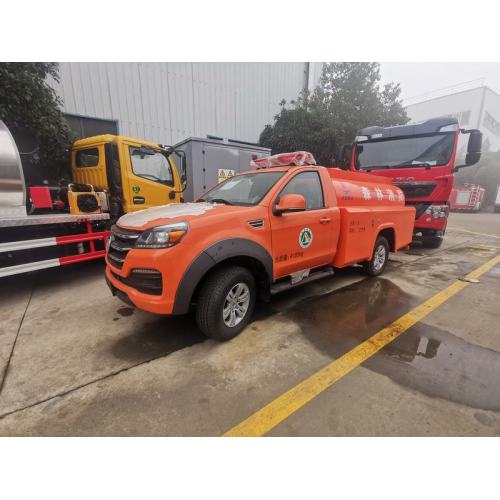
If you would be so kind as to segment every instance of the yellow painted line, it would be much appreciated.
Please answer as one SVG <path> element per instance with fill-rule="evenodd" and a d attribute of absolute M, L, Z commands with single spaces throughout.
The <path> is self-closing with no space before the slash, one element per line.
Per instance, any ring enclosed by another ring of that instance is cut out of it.
<path fill-rule="evenodd" d="M 500 236 L 494 235 L 487 233 L 477 232 L 459 228 L 457 227 L 450 226 L 450 229 L 460 232 L 463 232 L 475 235 L 488 237 L 498 239 L 500 239 Z"/>
<path fill-rule="evenodd" d="M 261 436 L 265 434 L 361 364 L 456 294 L 470 284 L 468 282 L 457 281 L 445 289 L 439 292 L 368 339 L 341 357 L 326 366 L 305 380 L 289 390 L 249 417 L 225 433 L 224 436 L 240 437 L 247 436 Z M 493 258 L 465 276 L 469 279 L 477 278 L 492 268 L 500 262 L 500 254 Z"/>

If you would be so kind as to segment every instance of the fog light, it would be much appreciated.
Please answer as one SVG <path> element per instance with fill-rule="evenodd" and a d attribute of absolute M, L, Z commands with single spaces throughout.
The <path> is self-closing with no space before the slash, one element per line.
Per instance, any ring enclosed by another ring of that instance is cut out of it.
<path fill-rule="evenodd" d="M 140 274 L 157 275 L 162 274 L 158 271 L 153 269 L 146 269 L 138 268 L 136 269 L 132 269 L 132 274 Z"/>

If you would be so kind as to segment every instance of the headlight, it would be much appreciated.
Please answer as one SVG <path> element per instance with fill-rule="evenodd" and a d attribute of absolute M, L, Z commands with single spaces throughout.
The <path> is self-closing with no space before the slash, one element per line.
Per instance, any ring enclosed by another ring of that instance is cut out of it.
<path fill-rule="evenodd" d="M 152 228 L 143 232 L 136 242 L 134 248 L 138 248 L 157 249 L 170 247 L 178 243 L 188 231 L 188 223 L 182 222 Z"/>
<path fill-rule="evenodd" d="M 448 212 L 448 208 L 447 205 L 432 205 L 426 209 L 425 213 L 432 216 L 435 219 L 441 218 L 445 218 L 446 217 Z"/>

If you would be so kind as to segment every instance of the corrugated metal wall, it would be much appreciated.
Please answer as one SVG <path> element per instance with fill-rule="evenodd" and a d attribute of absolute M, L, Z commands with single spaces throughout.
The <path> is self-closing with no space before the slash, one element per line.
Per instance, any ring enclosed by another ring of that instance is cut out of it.
<path fill-rule="evenodd" d="M 64 101 L 64 112 L 100 118 L 118 120 L 120 133 L 160 142 L 173 144 L 190 136 L 204 137 L 209 134 L 240 140 L 256 142 L 265 124 L 272 122 L 273 116 L 278 112 L 281 99 L 291 100 L 296 98 L 304 86 L 305 74 L 305 63 L 60 63 L 60 83 L 50 82 Z"/>

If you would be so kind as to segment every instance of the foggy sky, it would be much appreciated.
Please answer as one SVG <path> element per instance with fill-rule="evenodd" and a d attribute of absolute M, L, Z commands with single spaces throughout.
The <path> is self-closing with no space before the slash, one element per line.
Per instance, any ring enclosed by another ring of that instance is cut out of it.
<path fill-rule="evenodd" d="M 433 63 L 403 63 L 381 63 L 381 69 L 382 83 L 392 81 L 401 83 L 404 104 L 409 104 L 426 100 L 433 97 L 471 88 L 486 85 L 496 92 L 500 94 L 500 63 L 482 63 L 478 62 L 450 63 L 443 62 Z M 446 87 L 456 85 L 456 88 L 440 90 Z M 470 80 L 483 79 L 474 82 Z M 421 95 L 429 92 L 431 95 Z M 464 82 L 470 82 L 460 85 Z"/>

